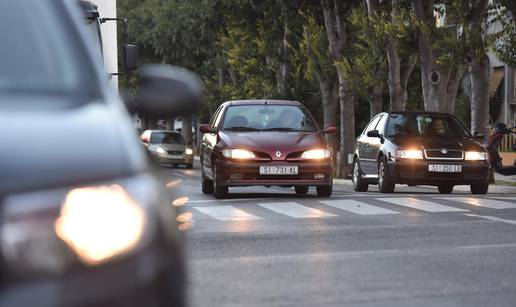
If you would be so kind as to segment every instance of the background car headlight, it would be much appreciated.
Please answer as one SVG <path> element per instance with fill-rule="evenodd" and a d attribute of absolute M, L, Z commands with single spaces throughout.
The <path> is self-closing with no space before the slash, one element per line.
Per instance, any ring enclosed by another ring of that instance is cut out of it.
<path fill-rule="evenodd" d="M 483 161 L 487 160 L 487 152 L 468 151 L 466 151 L 465 154 L 465 160 L 474 161 Z"/>
<path fill-rule="evenodd" d="M 192 155 L 193 153 L 193 149 L 189 148 L 186 148 L 185 150 L 185 154 L 188 155 Z"/>
<path fill-rule="evenodd" d="M 165 154 L 166 152 L 163 148 L 159 147 L 157 147 L 155 151 L 159 154 Z"/>
<path fill-rule="evenodd" d="M 149 242 L 157 228 L 156 220 L 150 218 L 147 210 L 163 199 L 158 182 L 152 176 L 140 175 L 133 177 L 120 179 L 115 182 L 107 182 L 71 189 L 66 188 L 11 195 L 4 198 L 2 216 L 0 224 L 0 250 L 6 265 L 12 273 L 17 275 L 50 274 L 60 274 L 79 261 L 88 265 L 94 265 L 106 262 L 144 247 Z"/>
<path fill-rule="evenodd" d="M 410 149 L 408 150 L 397 150 L 395 153 L 395 158 L 398 159 L 416 159 L 420 160 L 423 159 L 423 155 L 421 150 Z"/>
<path fill-rule="evenodd" d="M 224 149 L 223 152 L 223 156 L 227 158 L 238 159 L 253 159 L 256 157 L 254 153 L 250 151 L 241 149 Z"/>
<path fill-rule="evenodd" d="M 314 150 L 309 150 L 302 153 L 301 158 L 306 159 L 326 159 L 331 157 L 331 151 L 327 149 L 312 149 Z"/>

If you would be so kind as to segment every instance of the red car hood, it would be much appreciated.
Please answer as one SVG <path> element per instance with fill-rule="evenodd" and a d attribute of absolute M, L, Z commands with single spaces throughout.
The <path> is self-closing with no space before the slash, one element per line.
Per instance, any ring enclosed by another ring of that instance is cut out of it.
<path fill-rule="evenodd" d="M 325 142 L 320 133 L 316 132 L 225 132 L 221 131 L 219 135 L 221 139 L 228 147 L 233 148 L 245 149 L 257 152 L 267 153 L 274 160 L 284 160 L 289 153 L 298 152 L 316 148 L 325 148 Z M 281 156 L 278 158 L 276 154 L 277 151 L 281 152 Z"/>

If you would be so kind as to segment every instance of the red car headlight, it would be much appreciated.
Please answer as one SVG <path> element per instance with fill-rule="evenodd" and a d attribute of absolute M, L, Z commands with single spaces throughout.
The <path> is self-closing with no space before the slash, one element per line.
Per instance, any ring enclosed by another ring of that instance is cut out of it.
<path fill-rule="evenodd" d="M 331 151 L 327 149 L 312 149 L 314 150 L 309 150 L 302 153 L 301 158 L 306 159 L 310 159 L 317 160 L 326 159 L 331 157 Z"/>
<path fill-rule="evenodd" d="M 224 157 L 234 159 L 252 159 L 256 158 L 256 155 L 252 152 L 247 150 L 241 149 L 224 149 L 222 153 Z"/>

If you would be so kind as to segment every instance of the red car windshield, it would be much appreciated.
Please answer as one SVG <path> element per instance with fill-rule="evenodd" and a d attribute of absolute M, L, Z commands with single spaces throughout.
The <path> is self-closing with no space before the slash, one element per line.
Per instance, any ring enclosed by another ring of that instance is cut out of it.
<path fill-rule="evenodd" d="M 316 131 L 315 126 L 310 116 L 303 109 L 298 106 L 292 105 L 242 105 L 238 106 L 231 106 L 227 108 L 223 124 L 223 130 L 254 131 L 301 131 L 312 132 Z"/>

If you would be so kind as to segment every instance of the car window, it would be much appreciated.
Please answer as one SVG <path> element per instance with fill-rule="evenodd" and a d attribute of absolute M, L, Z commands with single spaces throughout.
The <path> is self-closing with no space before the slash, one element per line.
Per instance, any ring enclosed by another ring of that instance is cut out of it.
<path fill-rule="evenodd" d="M 156 132 L 153 132 L 151 136 L 150 143 L 153 144 L 185 144 L 185 142 L 183 136 L 177 133 Z"/>
<path fill-rule="evenodd" d="M 73 33 L 69 32 L 70 27 L 66 22 L 66 18 L 59 15 L 60 9 L 58 2 L 49 0 L 25 0 L 23 1 L 0 1 L 0 11 L 4 13 L 0 19 L 0 28 L 5 30 L 0 31 L 0 41 L 2 45 L 0 49 L 0 92 L 14 92 L 26 94 L 35 93 L 90 93 L 94 84 L 94 72 L 86 62 L 84 51 L 79 48 Z"/>
<path fill-rule="evenodd" d="M 368 132 L 372 130 L 375 130 L 377 124 L 380 119 L 380 115 L 377 115 L 369 124 L 364 131 L 363 135 L 367 135 L 367 131 Z"/>
<path fill-rule="evenodd" d="M 222 106 L 221 108 L 217 115 L 214 119 L 213 127 L 216 128 L 218 128 L 221 120 L 223 116 L 224 112 L 223 111 L 224 108 Z"/>
<path fill-rule="evenodd" d="M 383 135 L 385 130 L 385 126 L 388 116 L 387 114 L 382 115 L 382 116 L 375 129 L 378 130 L 379 133 Z"/>
<path fill-rule="evenodd" d="M 465 128 L 454 116 L 443 115 L 407 114 L 390 114 L 386 135 L 390 137 L 397 136 L 413 136 L 458 137 L 467 137 L 471 135 L 469 133 Z"/>
<path fill-rule="evenodd" d="M 210 124 L 211 127 L 215 127 L 215 123 L 223 107 L 221 105 L 215 112 L 211 119 L 209 124 Z"/>
<path fill-rule="evenodd" d="M 224 120 L 223 129 L 256 130 L 268 130 L 272 131 L 276 130 L 289 131 L 315 131 L 315 125 L 310 117 L 305 110 L 298 106 L 292 105 L 243 105 L 241 106 L 232 106 L 228 107 L 225 113 Z"/>

